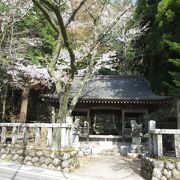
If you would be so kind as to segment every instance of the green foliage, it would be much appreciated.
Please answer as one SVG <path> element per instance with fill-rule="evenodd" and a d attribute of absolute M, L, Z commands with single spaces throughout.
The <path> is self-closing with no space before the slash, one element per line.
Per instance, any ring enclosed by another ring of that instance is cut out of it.
<path fill-rule="evenodd" d="M 28 50 L 26 54 L 27 57 L 31 59 L 33 63 L 37 64 L 40 63 L 42 64 L 45 57 L 46 56 L 50 54 L 52 54 L 53 48 L 55 47 L 56 41 L 53 39 L 56 39 L 56 34 L 43 15 L 37 8 L 35 8 L 28 13 L 25 19 L 18 24 L 16 28 L 17 28 L 18 31 L 29 30 L 29 37 L 34 37 L 38 39 L 39 39 L 39 44 L 37 41 L 38 47 L 32 47 L 28 48 Z"/>
<path fill-rule="evenodd" d="M 137 4 L 136 14 L 136 18 L 141 20 L 141 24 L 145 24 L 149 22 L 149 30 L 146 34 L 146 36 L 142 36 L 138 41 L 136 45 L 139 48 L 144 48 L 144 60 L 143 64 L 144 72 L 145 76 L 150 80 L 151 84 L 155 91 L 159 93 L 172 95 L 176 95 L 180 93 L 179 88 L 179 76 L 180 76 L 179 72 L 179 68 L 180 42 L 179 44 L 180 38 L 180 19 L 179 21 L 180 13 L 180 0 L 158 0 L 150 1 L 139 0 Z"/>

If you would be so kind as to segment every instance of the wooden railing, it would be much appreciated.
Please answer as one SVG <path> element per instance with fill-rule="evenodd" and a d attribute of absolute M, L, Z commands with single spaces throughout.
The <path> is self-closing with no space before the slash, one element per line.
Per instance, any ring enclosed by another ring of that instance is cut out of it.
<path fill-rule="evenodd" d="M 150 122 L 149 120 L 149 153 L 150 155 L 154 155 L 160 157 L 164 156 L 163 155 L 163 140 L 162 136 L 166 134 L 170 135 L 174 135 L 175 154 L 176 157 L 180 157 L 180 129 L 156 129 L 156 122 L 151 120 Z"/>
<path fill-rule="evenodd" d="M 47 147 L 48 148 L 53 148 L 53 131 L 57 128 L 59 128 L 60 132 L 60 148 L 63 148 L 67 146 L 71 146 L 72 144 L 72 125 L 63 123 L 64 124 L 46 123 L 0 123 L 1 137 L 1 144 L 23 145 L 29 146 L 33 146 L 41 148 Z M 44 133 L 42 133 L 43 131 L 42 130 L 44 129 Z"/>

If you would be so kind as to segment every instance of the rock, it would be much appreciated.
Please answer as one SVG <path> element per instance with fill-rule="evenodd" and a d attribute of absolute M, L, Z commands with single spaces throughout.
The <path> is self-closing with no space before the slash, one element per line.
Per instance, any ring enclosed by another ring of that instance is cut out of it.
<path fill-rule="evenodd" d="M 5 154 L 6 152 L 7 151 L 3 148 L 2 150 L 1 148 L 1 154 Z"/>
<path fill-rule="evenodd" d="M 69 159 L 70 158 L 70 154 L 69 153 L 65 153 L 61 156 L 61 160 L 64 161 Z"/>
<path fill-rule="evenodd" d="M 25 158 L 26 163 L 27 161 L 31 161 L 32 158 L 30 156 L 28 156 L 26 157 Z"/>
<path fill-rule="evenodd" d="M 19 155 L 21 155 L 25 152 L 24 151 L 20 149 L 20 150 L 17 151 L 18 156 Z"/>
<path fill-rule="evenodd" d="M 51 153 L 50 156 L 53 160 L 54 159 L 56 158 L 55 153 Z"/>
<path fill-rule="evenodd" d="M 39 157 L 32 157 L 32 161 L 31 159 L 32 163 L 34 163 L 39 161 Z"/>
<path fill-rule="evenodd" d="M 45 164 L 48 166 L 52 161 L 52 159 L 51 158 L 47 158 L 46 160 L 45 158 Z"/>
<path fill-rule="evenodd" d="M 71 157 L 73 157 L 77 155 L 77 151 L 73 151 L 70 153 Z"/>
<path fill-rule="evenodd" d="M 39 164 L 44 164 L 46 158 L 44 157 L 40 157 L 39 160 Z"/>
<path fill-rule="evenodd" d="M 11 152 L 12 156 L 13 155 L 17 154 L 16 151 L 17 150 L 12 149 Z"/>
<path fill-rule="evenodd" d="M 36 162 L 35 161 L 34 166 L 40 166 L 40 163 L 38 162 Z"/>
<path fill-rule="evenodd" d="M 134 159 L 138 158 L 139 154 L 137 153 L 127 153 L 127 158 L 131 158 Z"/>
<path fill-rule="evenodd" d="M 32 162 L 28 162 L 25 164 L 32 166 L 33 165 Z"/>
<path fill-rule="evenodd" d="M 13 157 L 14 162 L 15 161 L 18 160 L 19 156 L 20 155 L 15 154 Z"/>
<path fill-rule="evenodd" d="M 41 151 L 37 151 L 36 154 L 38 157 L 42 157 L 43 156 L 43 152 Z"/>
<path fill-rule="evenodd" d="M 22 162 L 24 159 L 24 157 L 20 156 L 19 157 L 17 160 L 18 162 Z"/>
<path fill-rule="evenodd" d="M 173 163 L 169 162 L 167 162 L 165 166 L 166 166 L 166 168 L 171 170 L 175 168 L 175 165 Z"/>
<path fill-rule="evenodd" d="M 53 165 L 56 167 L 60 165 L 61 164 L 61 160 L 60 160 L 56 158 L 53 160 Z"/>
<path fill-rule="evenodd" d="M 61 166 L 64 170 L 64 168 L 68 168 L 69 166 L 69 162 L 70 161 L 66 160 L 61 163 Z"/>
<path fill-rule="evenodd" d="M 166 180 L 168 179 L 164 176 L 163 176 L 159 179 L 162 180 Z"/>
<path fill-rule="evenodd" d="M 180 171 L 180 162 L 176 162 L 176 169 Z"/>
<path fill-rule="evenodd" d="M 154 168 L 157 168 L 161 170 L 162 171 L 164 167 L 164 163 L 161 161 L 154 160 L 153 163 Z"/>
<path fill-rule="evenodd" d="M 66 173 L 70 172 L 69 168 L 64 168 L 62 171 Z"/>
<path fill-rule="evenodd" d="M 49 167 L 45 164 L 42 164 L 41 167 L 45 168 Z"/>
<path fill-rule="evenodd" d="M 58 171 L 62 171 L 62 170 L 61 166 L 59 166 L 56 168 Z"/>
<path fill-rule="evenodd" d="M 36 155 L 35 151 L 29 151 L 29 156 L 34 157 Z"/>
<path fill-rule="evenodd" d="M 49 152 L 46 151 L 42 154 L 44 154 L 44 156 L 48 158 L 50 156 Z"/>
<path fill-rule="evenodd" d="M 7 159 L 10 160 L 13 158 L 12 154 L 8 154 L 10 155 L 7 155 Z"/>
<path fill-rule="evenodd" d="M 175 169 L 172 170 L 172 175 L 175 180 L 180 180 L 180 171 L 179 171 Z"/>
<path fill-rule="evenodd" d="M 165 177 L 170 178 L 172 173 L 171 172 L 170 170 L 164 169 L 162 173 Z"/>
<path fill-rule="evenodd" d="M 157 177 L 155 178 L 160 179 L 162 175 L 162 173 L 160 169 L 156 168 L 154 168 L 153 171 L 153 177 Z"/>
<path fill-rule="evenodd" d="M 51 163 L 48 167 L 48 168 L 53 169 L 55 169 L 54 165 L 52 164 Z"/>
<path fill-rule="evenodd" d="M 7 158 L 7 154 L 3 154 L 2 156 L 1 154 L 1 159 L 3 160 Z"/>
<path fill-rule="evenodd" d="M 154 177 L 152 177 L 152 180 L 160 180 L 158 178 Z"/>

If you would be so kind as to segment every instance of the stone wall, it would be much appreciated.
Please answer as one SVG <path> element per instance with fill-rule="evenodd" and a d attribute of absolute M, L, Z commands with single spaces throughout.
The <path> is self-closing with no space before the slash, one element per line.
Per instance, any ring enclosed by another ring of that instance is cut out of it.
<path fill-rule="evenodd" d="M 35 149 L 27 149 L 24 147 L 17 147 L 10 145 L 0 145 L 0 159 L 5 160 L 13 161 L 22 163 L 28 165 L 37 166 L 41 167 L 46 168 L 63 171 L 64 172 L 69 172 L 78 167 L 79 165 L 78 159 L 78 155 L 77 151 L 72 150 L 62 151 L 58 150 L 58 151 L 45 150 Z"/>
<path fill-rule="evenodd" d="M 141 175 L 147 180 L 180 180 L 180 160 L 174 160 L 176 159 L 170 160 L 167 159 L 163 160 L 158 160 L 146 157 L 142 157 L 141 162 Z"/>

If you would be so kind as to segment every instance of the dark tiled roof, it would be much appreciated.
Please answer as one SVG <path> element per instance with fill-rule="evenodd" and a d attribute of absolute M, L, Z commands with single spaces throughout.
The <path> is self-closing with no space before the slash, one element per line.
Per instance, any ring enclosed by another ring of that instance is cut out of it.
<path fill-rule="evenodd" d="M 151 89 L 147 80 L 140 76 L 129 76 L 125 77 L 121 76 L 103 76 L 99 75 L 101 76 L 96 76 L 89 81 L 87 85 L 86 84 L 82 97 L 81 95 L 81 99 L 96 99 L 100 100 L 104 99 L 109 100 L 107 99 L 116 100 L 160 100 L 167 99 L 167 97 L 154 94 Z M 77 87 L 80 81 L 81 83 L 82 77 L 76 77 L 74 82 L 73 85 L 72 92 L 72 97 Z"/>

